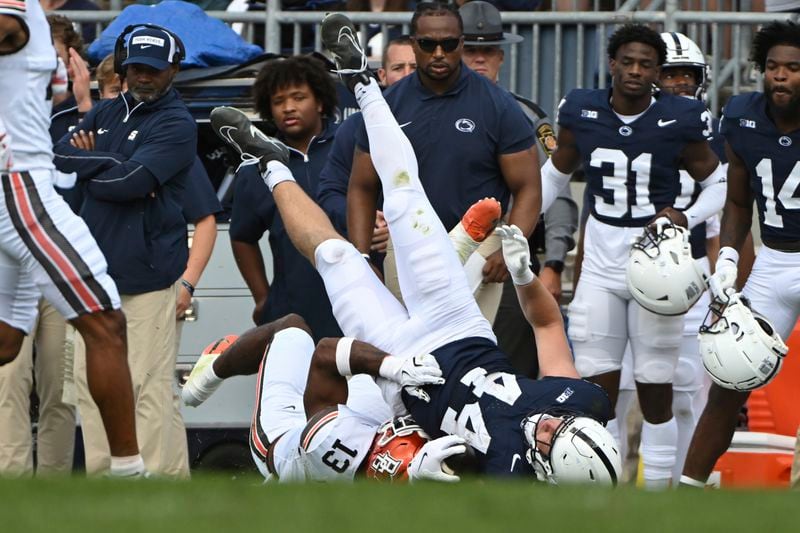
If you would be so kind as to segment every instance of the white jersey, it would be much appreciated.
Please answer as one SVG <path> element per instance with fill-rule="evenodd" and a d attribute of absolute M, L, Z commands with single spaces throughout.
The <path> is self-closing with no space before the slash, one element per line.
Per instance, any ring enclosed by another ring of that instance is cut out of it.
<path fill-rule="evenodd" d="M 330 408 L 314 415 L 304 426 L 296 427 L 286 432 L 270 448 L 267 460 L 269 467 L 278 477 L 281 482 L 324 481 L 352 481 L 370 451 L 378 429 L 382 423 L 391 418 L 392 414 L 387 405 L 382 401 L 379 390 L 368 376 L 356 376 L 350 379 L 348 404 Z"/>
<path fill-rule="evenodd" d="M 0 116 L 4 121 L 7 132 L 11 135 L 12 171 L 25 171 L 54 168 L 51 137 L 49 133 L 51 106 L 50 86 L 52 74 L 57 65 L 57 57 L 53 45 L 49 26 L 38 0 L 1 0 L 0 5 L 0 15 L 19 17 L 27 27 L 30 35 L 28 43 L 18 52 L 0 56 Z"/>

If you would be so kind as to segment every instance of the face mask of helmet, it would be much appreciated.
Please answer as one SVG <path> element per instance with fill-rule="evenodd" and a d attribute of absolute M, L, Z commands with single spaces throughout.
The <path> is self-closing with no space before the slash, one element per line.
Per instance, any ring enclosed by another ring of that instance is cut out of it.
<path fill-rule="evenodd" d="M 622 471 L 619 448 L 613 436 L 598 422 L 590 418 L 570 415 L 561 416 L 562 423 L 554 430 L 548 454 L 541 452 L 542 443 L 536 440 L 537 431 L 539 424 L 554 417 L 548 414 L 534 414 L 522 421 L 523 432 L 529 447 L 525 457 L 533 468 L 538 480 L 557 485 L 574 484 L 585 484 L 616 485 Z"/>
<path fill-rule="evenodd" d="M 698 335 L 700 350 L 704 366 L 713 381 L 723 388 L 742 391 L 750 391 L 768 384 L 779 372 L 784 358 L 788 352 L 788 348 L 767 319 L 751 309 L 748 300 L 739 294 L 734 294 L 727 305 L 715 304 L 711 306 Z"/>
<path fill-rule="evenodd" d="M 408 482 L 408 466 L 419 450 L 429 439 L 423 429 L 409 416 L 396 417 L 382 425 L 378 431 L 367 459 L 366 477 L 380 481 L 401 482 Z"/>
<path fill-rule="evenodd" d="M 657 222 L 656 228 L 646 227 L 643 234 L 631 248 L 626 274 L 627 285 L 632 296 L 642 307 L 656 314 L 672 316 L 686 313 L 701 296 L 706 287 L 705 276 L 701 268 L 692 257 L 688 230 L 669 222 Z"/>
<path fill-rule="evenodd" d="M 710 69 L 703 54 L 697 44 L 682 33 L 674 32 L 665 32 L 660 35 L 666 46 L 667 54 L 665 63 L 662 65 L 662 69 L 673 67 L 687 67 L 691 68 L 695 71 L 697 84 L 694 90 L 694 98 L 703 101 L 706 99 L 706 92 L 710 77 Z"/>

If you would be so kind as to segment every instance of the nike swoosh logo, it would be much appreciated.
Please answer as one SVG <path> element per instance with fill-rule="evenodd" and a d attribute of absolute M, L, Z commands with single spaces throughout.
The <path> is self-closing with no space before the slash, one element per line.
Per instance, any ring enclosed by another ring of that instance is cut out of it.
<path fill-rule="evenodd" d="M 510 470 L 508 471 L 512 472 L 514 471 L 516 463 L 520 460 L 521 460 L 521 456 L 520 455 L 515 453 L 513 456 L 512 460 L 512 464 Z"/>
<path fill-rule="evenodd" d="M 97 132 L 98 135 L 101 135 L 106 133 L 110 130 L 107 129 L 101 128 L 99 128 Z"/>
<path fill-rule="evenodd" d="M 658 126 L 660 127 L 664 127 L 674 123 L 678 121 L 676 119 L 665 121 L 661 119 L 659 119 L 657 123 Z"/>
<path fill-rule="evenodd" d="M 403 124 L 400 124 L 399 126 L 400 128 L 404 128 L 404 127 L 409 125 L 413 122 L 411 121 L 407 122 Z"/>
<path fill-rule="evenodd" d="M 141 44 L 140 49 L 145 49 L 150 47 L 153 45 L 142 45 Z"/>

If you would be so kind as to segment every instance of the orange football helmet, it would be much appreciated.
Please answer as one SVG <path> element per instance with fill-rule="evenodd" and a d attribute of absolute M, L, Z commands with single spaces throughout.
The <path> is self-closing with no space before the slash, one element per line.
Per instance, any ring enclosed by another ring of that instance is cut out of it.
<path fill-rule="evenodd" d="M 410 463 L 420 449 L 429 439 L 426 433 L 413 419 L 410 415 L 396 417 L 386 422 L 378 429 L 367 459 L 366 477 L 380 481 L 401 482 L 408 482 L 407 470 Z"/>

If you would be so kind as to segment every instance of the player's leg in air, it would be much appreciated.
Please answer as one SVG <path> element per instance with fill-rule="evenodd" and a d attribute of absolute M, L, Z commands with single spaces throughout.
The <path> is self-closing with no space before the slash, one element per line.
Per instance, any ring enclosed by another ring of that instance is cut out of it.
<path fill-rule="evenodd" d="M 212 126 L 250 161 L 260 165 L 264 178 L 271 190 L 288 232 L 298 250 L 313 262 L 322 275 L 336 318 L 346 335 L 361 339 L 393 353 L 402 346 L 403 353 L 423 353 L 438 345 L 466 336 L 483 336 L 494 340 L 491 329 L 481 316 L 468 287 L 458 256 L 468 256 L 478 241 L 492 231 L 497 218 L 493 209 L 471 210 L 455 237 L 458 254 L 441 252 L 454 246 L 425 196 L 417 175 L 417 165 L 413 150 L 383 99 L 377 84 L 365 75 L 362 68 L 358 79 L 356 96 L 362 106 L 370 142 L 382 146 L 374 149 L 373 158 L 383 182 L 387 220 L 399 257 L 400 284 L 408 311 L 395 299 L 373 274 L 356 249 L 337 234 L 326 216 L 296 184 L 282 160 L 286 157 L 285 147 L 254 129 L 243 114 L 230 108 L 219 108 L 212 113 Z M 351 55 L 346 60 L 361 63 L 362 52 L 354 46 L 338 52 Z M 334 22 L 334 35 L 350 21 L 342 17 Z M 419 335 L 420 329 L 443 334 L 436 337 Z M 323 28 L 323 34 L 331 34 L 330 16 Z"/>

